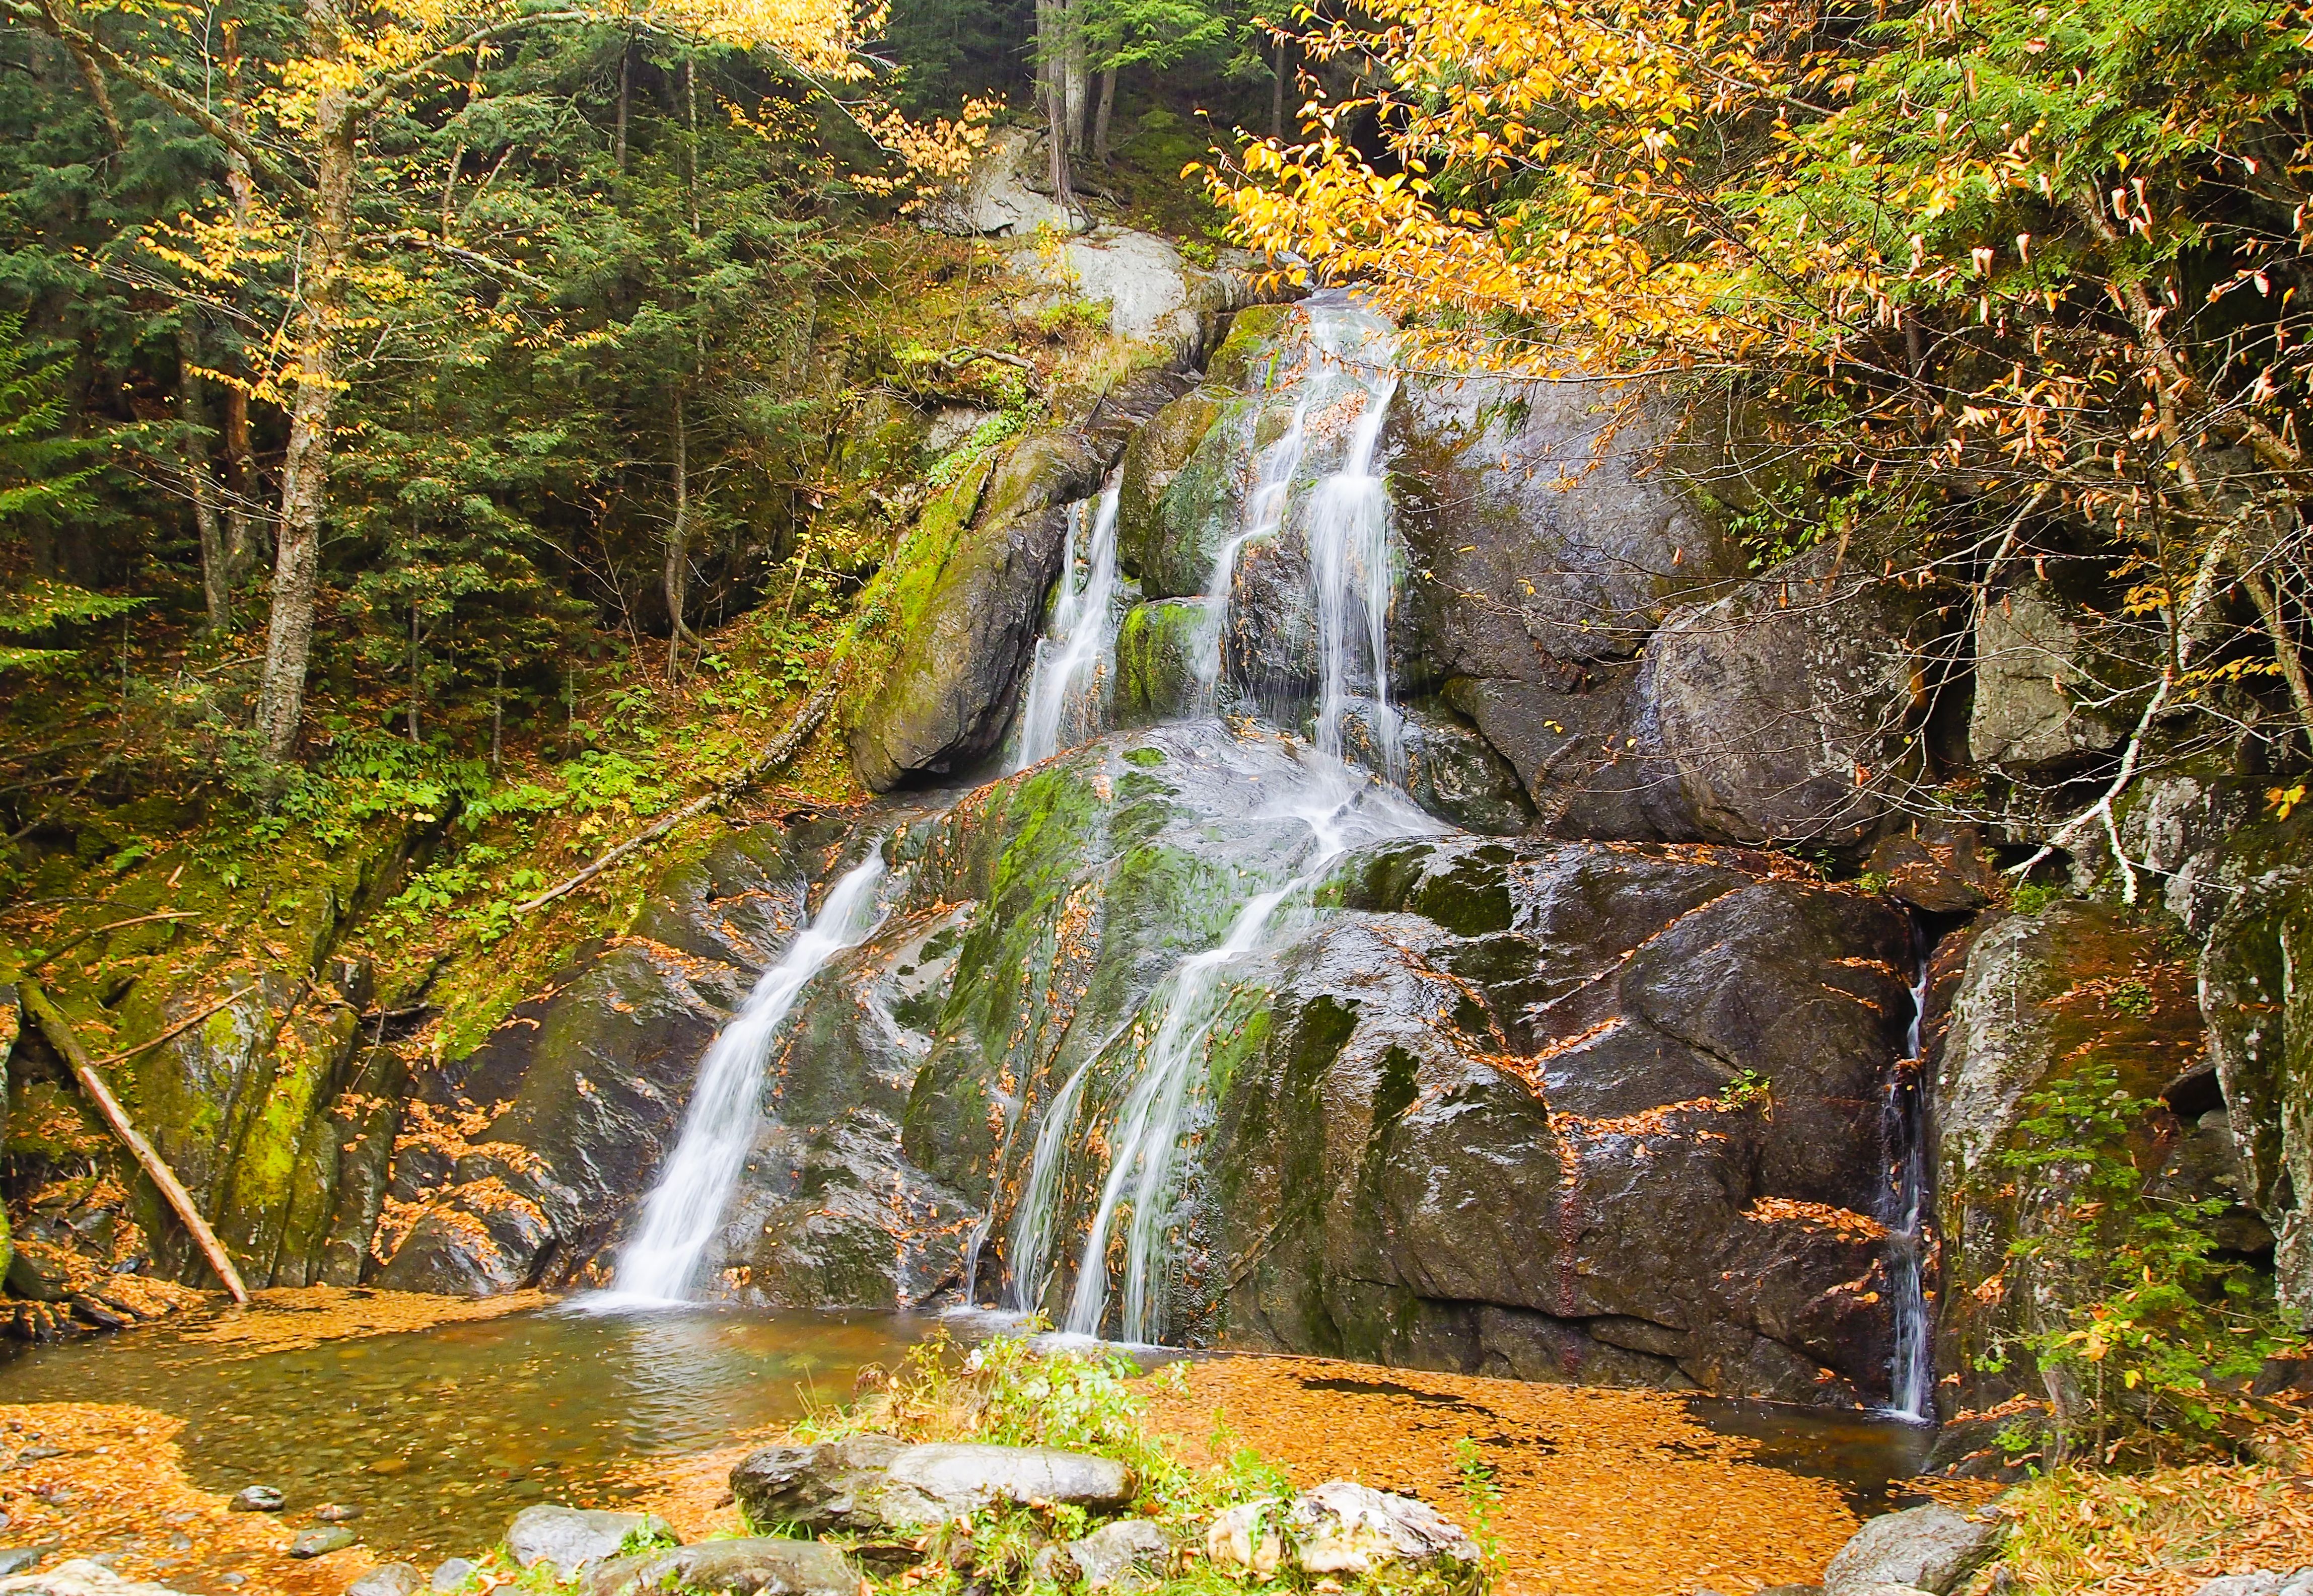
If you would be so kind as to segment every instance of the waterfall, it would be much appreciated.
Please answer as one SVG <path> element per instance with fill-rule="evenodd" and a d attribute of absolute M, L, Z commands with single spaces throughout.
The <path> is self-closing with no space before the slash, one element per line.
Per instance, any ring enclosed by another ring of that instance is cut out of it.
<path fill-rule="evenodd" d="M 1386 627 L 1396 581 L 1386 481 L 1375 470 L 1378 439 L 1396 390 L 1394 379 L 1358 377 L 1366 396 L 1340 467 L 1314 487 L 1303 513 L 1321 662 L 1315 754 L 1280 811 L 1308 826 L 1313 844 L 1288 881 L 1244 902 L 1220 943 L 1183 960 L 1150 1000 L 1159 1016 L 1130 1089 L 1104 1137 L 1111 1161 L 1086 1238 L 1063 1329 L 1074 1334 L 1099 1335 L 1110 1311 L 1109 1250 L 1121 1214 L 1125 1258 L 1118 1288 L 1117 1330 L 1126 1341 L 1153 1341 L 1167 1329 L 1157 1287 L 1175 1211 L 1175 1172 L 1213 1031 L 1228 1009 L 1231 967 L 1276 940 L 1279 925 L 1306 913 L 1306 899 L 1333 859 L 1353 845 L 1438 829 L 1434 823 L 1385 789 L 1373 789 L 1342 763 L 1345 713 L 1354 697 L 1366 697 L 1389 779 L 1403 772 L 1396 715 L 1389 704 Z M 1222 640 L 1239 551 L 1249 541 L 1286 529 L 1319 387 L 1315 372 L 1304 379 L 1286 432 L 1262 454 L 1238 531 L 1218 551 L 1209 583 L 1199 671 L 1209 699 L 1218 689 Z M 1105 1048 L 1077 1068 L 1046 1111 L 1014 1228 L 1011 1301 L 1024 1311 L 1041 1300 L 1054 1245 L 1060 1181 L 1084 1083 Z M 1308 313 L 1314 353 L 1322 357 L 1371 340 L 1376 322 L 1353 308 L 1313 305 Z"/>
<path fill-rule="evenodd" d="M 1119 586 L 1115 529 L 1121 478 L 1113 477 L 1098 497 L 1079 575 L 1078 534 L 1084 520 L 1080 507 L 1071 515 L 1065 566 L 1045 635 L 1038 643 L 1024 700 L 1018 749 L 1013 769 L 1025 769 L 1101 731 L 1103 700 L 1113 662 L 1114 636 L 1113 606 Z"/>
<path fill-rule="evenodd" d="M 717 1035 L 703 1058 L 675 1147 L 643 1206 L 637 1232 L 620 1255 L 611 1291 L 590 1301 L 605 1307 L 684 1300 L 758 1134 L 762 1083 L 777 1034 L 806 985 L 835 955 L 866 939 L 881 919 L 874 911 L 884 868 L 879 846 L 830 889 L 819 913 L 797 934 L 781 958 L 763 973 L 733 1021 Z"/>
<path fill-rule="evenodd" d="M 1373 470 L 1377 441 L 1396 387 L 1394 378 L 1369 384 L 1368 400 L 1354 427 L 1343 468 L 1319 484 L 1311 505 L 1306 527 L 1314 602 L 1319 627 L 1320 694 L 1315 739 L 1320 750 L 1339 757 L 1342 750 L 1343 715 L 1361 687 L 1369 702 L 1373 740 L 1383 759 L 1383 776 L 1394 784 L 1403 780 L 1403 733 L 1389 696 L 1387 626 L 1395 587 L 1387 483 Z"/>
<path fill-rule="evenodd" d="M 1898 1417 L 1927 1423 L 1933 1417 L 1933 1348 L 1925 1287 L 1925 1258 L 1930 1190 L 1923 1035 L 1924 1009 L 1930 976 L 1931 950 L 1922 938 L 1912 995 L 1914 1004 L 1904 1057 L 1890 1078 L 1883 1114 L 1886 1136 L 1894 1151 L 1886 1217 L 1890 1230 L 1888 1254 L 1894 1334 L 1891 1359 L 1891 1412 Z"/>

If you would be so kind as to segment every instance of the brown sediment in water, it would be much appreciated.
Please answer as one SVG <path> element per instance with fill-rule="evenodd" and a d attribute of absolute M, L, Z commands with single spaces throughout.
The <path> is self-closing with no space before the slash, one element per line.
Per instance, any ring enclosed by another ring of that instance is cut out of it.
<path fill-rule="evenodd" d="M 1232 1356 L 1189 1364 L 1183 1391 L 1155 1395 L 1150 1421 L 1197 1461 L 1215 1461 L 1215 1425 L 1226 1425 L 1228 1445 L 1253 1447 L 1304 1487 L 1337 1477 L 1420 1497 L 1467 1526 L 1457 1450 L 1466 1438 L 1491 1468 L 1501 1495 L 1494 1524 L 1505 1557 L 1503 1590 L 1516 1596 L 1658 1596 L 1705 1587 L 1736 1595 L 1763 1586 L 1819 1582 L 1827 1561 L 1860 1525 L 1837 1483 L 1789 1473 L 1754 1460 L 1755 1443 L 1713 1432 L 1687 1414 L 1680 1399 L 1658 1393 L 1535 1384 L 1299 1358 Z"/>
<path fill-rule="evenodd" d="M 0 1509 L 8 1515 L 8 1544 L 56 1548 L 39 1566 L 47 1569 L 67 1558 L 115 1554 L 113 1567 L 122 1576 L 215 1596 L 334 1596 L 376 1561 L 361 1544 L 311 1560 L 291 1560 L 286 1551 L 298 1531 L 314 1527 L 310 1510 L 276 1514 L 231 1513 L 224 1496 L 197 1488 L 186 1477 L 176 1439 L 185 1421 L 134 1405 L 68 1403 L 0 1404 Z M 54 1448 L 56 1456 L 25 1455 Z"/>
<path fill-rule="evenodd" d="M 276 1288 L 256 1292 L 249 1308 L 226 1308 L 208 1322 L 181 1335 L 184 1342 L 231 1346 L 244 1356 L 298 1350 L 334 1341 L 426 1329 L 447 1323 L 483 1320 L 543 1307 L 557 1300 L 551 1293 L 532 1290 L 479 1299 L 356 1288 L 313 1286 Z"/>

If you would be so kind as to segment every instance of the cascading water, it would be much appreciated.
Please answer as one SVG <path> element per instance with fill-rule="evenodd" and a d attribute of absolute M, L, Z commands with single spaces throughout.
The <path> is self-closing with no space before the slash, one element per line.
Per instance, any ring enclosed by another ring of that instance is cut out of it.
<path fill-rule="evenodd" d="M 1312 841 L 1290 879 L 1246 900 L 1219 945 L 1184 960 L 1152 999 L 1160 1014 L 1133 1083 L 1105 1136 L 1110 1165 L 1086 1234 L 1063 1329 L 1073 1334 L 1100 1335 L 1110 1317 L 1110 1241 L 1122 1215 L 1124 1257 L 1117 1303 L 1117 1332 L 1128 1341 L 1154 1340 L 1166 1327 L 1157 1288 L 1174 1213 L 1175 1171 L 1212 1033 L 1229 1006 L 1228 969 L 1307 914 L 1309 896 L 1332 860 L 1352 846 L 1437 829 L 1418 810 L 1367 783 L 1342 763 L 1346 712 L 1355 698 L 1367 699 L 1387 776 L 1399 775 L 1397 718 L 1389 703 L 1386 627 L 1395 583 L 1386 485 L 1375 469 L 1379 436 L 1396 388 L 1393 379 L 1359 380 L 1366 395 L 1341 465 L 1315 486 L 1303 508 L 1321 666 L 1314 755 L 1276 812 L 1306 824 Z M 1073 1073 L 1046 1111 L 1013 1230 L 1011 1303 L 1023 1311 L 1041 1301 L 1055 1246 L 1060 1185 L 1078 1104 L 1098 1052 Z M 1239 532 L 1219 549 L 1207 592 L 1207 638 L 1200 666 L 1209 697 L 1218 688 L 1221 642 L 1238 554 L 1247 542 L 1283 532 L 1294 510 L 1292 487 L 1306 450 L 1315 384 L 1297 396 L 1288 430 L 1262 453 Z M 1374 319 L 1347 307 L 1312 307 L 1310 338 L 1322 355 L 1372 340 Z"/>
<path fill-rule="evenodd" d="M 837 954 L 866 939 L 878 924 L 877 890 L 886 872 L 879 846 L 830 889 L 819 913 L 796 936 L 781 958 L 762 974 L 735 1018 L 716 1038 L 704 1057 L 676 1145 L 643 1206 L 637 1232 L 620 1256 L 610 1291 L 585 1300 L 588 1307 L 614 1308 L 685 1300 L 759 1131 L 761 1093 L 774 1040 L 808 982 Z"/>
<path fill-rule="evenodd" d="M 1886 1137 L 1894 1153 L 1886 1217 L 1890 1231 L 1888 1254 L 1894 1330 L 1891 1361 L 1891 1411 L 1896 1417 L 1924 1422 L 1932 1419 L 1933 1357 L 1925 1280 L 1930 1181 L 1928 1150 L 1923 1019 L 1930 973 L 1930 950 L 1923 945 L 1919 952 L 1905 1055 L 1890 1078 L 1885 1109 Z"/>
<path fill-rule="evenodd" d="M 1083 515 L 1071 517 L 1066 564 L 1045 635 L 1038 643 L 1024 700 L 1015 769 L 1025 769 L 1100 732 L 1102 703 L 1113 662 L 1115 600 L 1120 587 L 1115 529 L 1121 479 L 1112 479 L 1098 497 L 1082 555 L 1077 547 Z"/>

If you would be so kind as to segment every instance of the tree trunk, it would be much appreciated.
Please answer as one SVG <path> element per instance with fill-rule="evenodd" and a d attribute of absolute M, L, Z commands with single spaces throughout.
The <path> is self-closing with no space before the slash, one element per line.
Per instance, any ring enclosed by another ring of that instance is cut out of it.
<path fill-rule="evenodd" d="M 614 168 L 620 175 L 626 171 L 632 82 L 633 39 L 630 33 L 622 43 L 620 59 L 613 142 Z"/>
<path fill-rule="evenodd" d="M 687 596 L 689 518 L 688 440 L 684 394 L 678 389 L 673 399 L 673 478 L 674 509 L 667 540 L 663 578 L 664 592 L 671 620 L 666 667 L 667 679 L 671 683 L 677 679 L 681 645 L 686 635 L 684 618 Z"/>
<path fill-rule="evenodd" d="M 256 501 L 258 485 L 252 461 L 246 388 L 236 384 L 226 388 L 223 432 L 227 568 L 231 583 L 238 583 L 253 567 L 259 556 L 259 536 L 249 509 Z M 224 156 L 236 243 L 245 245 L 251 234 L 254 198 L 253 187 L 244 156 L 228 145 Z M 242 63 L 238 22 L 227 21 L 223 29 L 225 91 L 223 119 L 235 133 L 246 132 L 246 113 L 240 92 Z"/>
<path fill-rule="evenodd" d="M 1089 97 L 1089 75 L 1087 68 L 1087 42 L 1077 12 L 1077 0 L 1056 0 L 1055 8 L 1060 29 L 1060 85 L 1064 99 L 1063 112 L 1072 156 L 1083 153 L 1086 148 L 1086 127 Z"/>
<path fill-rule="evenodd" d="M 219 636 L 232 630 L 230 562 L 212 477 L 207 440 L 210 429 L 202 379 L 198 375 L 198 335 L 189 312 L 180 313 L 176 332 L 180 371 L 180 408 L 185 426 L 183 467 L 192 502 L 198 537 L 207 630 Z"/>
<path fill-rule="evenodd" d="M 347 92 L 324 72 L 313 114 L 319 129 L 310 276 L 299 314 L 298 348 L 289 434 L 284 463 L 267 653 L 254 723 L 269 759 L 286 759 L 297 738 L 314 620 L 330 443 L 330 426 L 335 395 L 335 338 L 344 289 L 343 274 L 351 231 L 355 138 Z M 339 22 L 331 0 L 306 0 L 312 49 L 326 67 L 339 56 Z"/>
<path fill-rule="evenodd" d="M 409 633 L 407 661 L 409 682 L 407 709 L 407 735 L 413 747 L 420 744 L 419 717 L 421 684 L 420 671 L 420 652 L 421 637 L 419 607 L 414 594 L 410 601 Z"/>
<path fill-rule="evenodd" d="M 1283 134 L 1284 108 L 1288 57 L 1288 42 L 1280 37 L 1277 44 L 1271 95 L 1270 136 L 1274 140 L 1281 140 Z"/>
<path fill-rule="evenodd" d="M 1072 219 L 1077 214 L 1070 162 L 1070 137 L 1067 120 L 1063 32 L 1069 17 L 1062 0 L 1037 0 L 1036 15 L 1038 39 L 1036 83 L 1046 118 L 1049 151 L 1049 179 L 1055 204 Z"/>
<path fill-rule="evenodd" d="M 1094 161 L 1104 167 L 1110 163 L 1110 136 L 1118 72 L 1113 66 L 1101 74 L 1099 96 L 1095 118 L 1092 146 Z"/>
<path fill-rule="evenodd" d="M 700 215 L 699 197 L 699 161 L 697 103 L 694 64 L 691 57 L 686 55 L 683 64 L 683 86 L 688 129 L 686 144 L 686 164 L 690 228 L 695 237 L 700 231 Z"/>

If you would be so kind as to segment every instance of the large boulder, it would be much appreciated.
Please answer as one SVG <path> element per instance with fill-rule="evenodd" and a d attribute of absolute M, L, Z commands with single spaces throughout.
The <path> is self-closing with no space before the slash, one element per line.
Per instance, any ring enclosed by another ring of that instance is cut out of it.
<path fill-rule="evenodd" d="M 863 782 L 877 792 L 959 773 L 994 752 L 1002 740 L 1042 620 L 1045 599 L 1064 555 L 1069 504 L 1097 487 L 1101 463 L 1087 438 L 1075 433 L 1045 433 L 1023 438 L 997 466 L 977 466 L 925 510 L 862 600 L 850 659 L 851 680 L 838 710 L 854 766 Z"/>
<path fill-rule="evenodd" d="M 2019 1337 L 2061 1329 L 2100 1287 L 2068 1247 L 2016 1255 L 2017 1242 L 2052 1236 L 2073 1223 L 2079 1167 L 2069 1162 L 2018 1164 L 2036 1095 L 2056 1090 L 2089 1063 L 2113 1069 L 2119 1087 L 2137 1099 L 2155 1100 L 2197 1061 L 2204 1042 L 2192 973 L 2164 948 L 2158 934 L 2106 905 L 2062 900 L 2031 915 L 2004 915 L 1974 935 L 1941 1024 L 1933 1088 L 1938 1131 L 1937 1206 L 1944 1268 L 1936 1337 L 1947 1416 L 1990 1407 L 2022 1389 L 2039 1394 L 2043 1384 L 2028 1357 L 2014 1351 Z M 2130 1150 L 2148 1176 L 2194 1201 L 2222 1195 L 2223 1168 L 2199 1145 L 2194 1127 L 2164 1108 L 2153 1109 Z"/>
<path fill-rule="evenodd" d="M 2246 829 L 2226 845 L 2208 874 L 2216 899 L 2200 969 L 2200 1010 L 2238 1161 L 2244 1197 L 2278 1236 L 2274 1265 L 2282 1300 L 2300 1313 L 2313 1306 L 2313 985 L 2300 977 L 2313 956 L 2313 866 L 2307 864 L 2308 818 L 2302 811 L 2288 821 Z"/>
<path fill-rule="evenodd" d="M 1050 1502 L 1095 1512 L 1114 1512 L 1130 1504 L 1135 1487 L 1131 1471 L 1114 1460 L 1050 1448 L 954 1443 L 904 1445 L 888 1437 L 865 1436 L 814 1445 L 764 1447 L 746 1456 L 731 1472 L 731 1489 L 751 1523 L 762 1527 L 880 1534 L 916 1530 L 1001 1503 Z"/>
<path fill-rule="evenodd" d="M 1974 1518 L 1942 1505 L 1930 1505 L 1884 1515 L 1869 1521 L 1836 1553 L 1825 1574 L 1824 1596 L 1859 1596 L 1878 1586 L 1904 1586 L 1937 1596 L 1945 1596 L 1995 1553 L 2002 1538 L 1998 1517 Z"/>
<path fill-rule="evenodd" d="M 1913 632 L 1919 605 L 1909 592 L 1843 562 L 1842 550 L 1818 547 L 1721 600 L 1675 613 L 1649 644 L 1635 689 L 1640 712 L 1631 732 L 1642 751 L 1676 771 L 1681 795 L 1703 836 L 1751 844 L 1853 846 L 1869 841 L 1919 774 L 1919 723 L 1929 704 Z"/>
<path fill-rule="evenodd" d="M 1757 857 L 1456 838 L 1391 845 L 1341 866 L 1333 890 L 1354 914 L 1323 924 L 1248 975 L 1248 1009 L 1267 1016 L 1232 1053 L 1185 1211 L 1179 1289 L 1218 1258 L 1240 1259 L 1211 1315 L 1231 1343 L 1535 1379 L 1667 1386 L 1836 1404 L 1886 1392 L 1886 1231 L 1871 1215 L 1880 1200 L 1879 1088 L 1908 1022 L 1902 917 L 1872 900 L 1770 875 Z"/>
<path fill-rule="evenodd" d="M 2108 695 L 2112 683 L 2093 681 L 2081 629 L 2062 601 L 2044 583 L 2027 580 L 1983 607 L 1974 630 L 1974 686 L 1968 727 L 1968 755 L 1974 762 L 2027 776 L 2054 775 L 2119 746 L 2133 717 L 2095 709 L 2081 701 Z"/>

